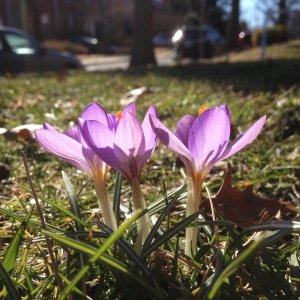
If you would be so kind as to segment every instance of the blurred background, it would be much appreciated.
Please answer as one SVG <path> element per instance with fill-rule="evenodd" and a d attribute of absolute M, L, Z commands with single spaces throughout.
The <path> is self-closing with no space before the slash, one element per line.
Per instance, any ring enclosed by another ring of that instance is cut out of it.
<path fill-rule="evenodd" d="M 268 0 L 264 1 L 252 0 L 102 0 L 0 0 L 0 25 L 17 28 L 22 30 L 40 41 L 43 49 L 35 50 L 36 44 L 30 40 L 27 44 L 35 44 L 32 51 L 24 51 L 24 41 L 16 40 L 15 36 L 5 39 L 5 32 L 2 36 L 2 47 L 0 42 L 0 52 L 5 51 L 5 46 L 20 55 L 29 52 L 37 52 L 40 56 L 45 55 L 45 49 L 70 52 L 74 54 L 131 54 L 130 65 L 139 65 L 156 64 L 154 48 L 170 49 L 170 58 L 177 60 L 184 58 L 211 58 L 235 51 L 241 51 L 256 46 L 265 47 L 269 44 L 283 42 L 300 37 L 300 0 Z M 22 31 L 16 34 L 23 35 Z M 16 48 L 23 46 L 21 50 Z"/>

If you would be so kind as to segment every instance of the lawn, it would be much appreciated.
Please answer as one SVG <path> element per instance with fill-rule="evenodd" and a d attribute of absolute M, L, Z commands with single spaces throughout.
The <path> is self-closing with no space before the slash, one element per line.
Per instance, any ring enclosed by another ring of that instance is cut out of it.
<path fill-rule="evenodd" d="M 153 232 L 152 241 L 140 256 L 132 250 L 136 235 L 134 223 L 126 224 L 117 233 L 123 238 L 114 244 L 119 235 L 110 236 L 110 231 L 102 225 L 92 181 L 85 174 L 43 150 L 32 140 L 6 132 L 0 136 L 0 161 L 10 168 L 10 178 L 2 180 L 0 188 L 1 225 L 0 229 L 2 262 L 0 273 L 2 279 L 0 295 L 16 299 L 64 299 L 68 294 L 59 292 L 56 275 L 50 262 L 45 237 L 51 238 L 52 248 L 58 267 L 59 279 L 64 287 L 74 285 L 73 294 L 84 299 L 205 299 L 296 299 L 300 296 L 299 285 L 299 222 L 295 221 L 296 209 L 280 216 L 287 221 L 281 223 L 279 214 L 252 218 L 247 229 L 235 219 L 218 213 L 214 223 L 209 209 L 203 210 L 198 221 L 200 241 L 192 259 L 184 255 L 184 242 L 186 187 L 174 193 L 187 180 L 184 166 L 174 153 L 160 143 L 142 172 L 141 185 L 144 197 L 156 218 L 165 215 Z M 248 148 L 229 159 L 216 165 L 206 180 L 202 195 L 204 200 L 216 194 L 221 187 L 229 160 L 232 167 L 232 185 L 237 191 L 253 186 L 255 199 L 270 200 L 268 207 L 279 201 L 293 207 L 299 206 L 300 147 L 299 143 L 300 105 L 300 59 L 293 56 L 282 59 L 264 61 L 241 61 L 195 64 L 164 68 L 143 69 L 103 73 L 33 74 L 0 78 L 0 127 L 10 131 L 18 125 L 49 123 L 63 131 L 76 120 L 83 108 L 94 100 L 110 112 L 120 111 L 128 99 L 123 97 L 131 90 L 145 86 L 147 91 L 137 98 L 138 116 L 142 118 L 150 104 L 156 105 L 160 119 L 173 130 L 177 121 L 185 114 L 197 115 L 199 106 L 229 105 L 232 117 L 232 139 L 265 114 L 267 121 L 261 134 Z M 110 197 L 123 205 L 120 215 L 121 224 L 125 219 L 126 211 L 132 209 L 130 185 L 110 169 L 107 184 Z M 22 159 L 22 153 L 25 153 L 34 187 L 40 199 L 47 230 L 43 230 L 36 209 L 31 213 L 34 201 Z M 67 174 L 75 192 L 76 200 L 70 192 L 71 186 L 63 180 L 61 170 Z M 238 203 L 231 208 L 233 212 L 242 209 Z M 260 220 L 261 229 L 252 228 Z M 168 208 L 168 203 L 173 200 L 173 206 Z M 73 208 L 78 204 L 80 213 Z M 270 226 L 270 217 L 275 223 Z"/>

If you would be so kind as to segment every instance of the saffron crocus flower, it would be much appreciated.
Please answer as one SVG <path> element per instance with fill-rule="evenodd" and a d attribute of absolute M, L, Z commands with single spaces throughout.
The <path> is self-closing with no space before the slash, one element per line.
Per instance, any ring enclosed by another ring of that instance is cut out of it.
<path fill-rule="evenodd" d="M 93 179 L 100 208 L 103 215 L 105 224 L 106 224 L 114 230 L 118 229 L 117 228 L 116 220 L 114 215 L 111 202 L 108 198 L 107 191 L 105 186 L 107 169 L 107 164 L 101 160 L 89 146 L 85 142 L 83 138 L 79 127 L 71 127 L 64 133 L 59 132 L 52 126 L 46 123 L 43 124 L 43 129 L 40 129 L 35 132 L 37 142 L 47 151 L 63 159 L 89 175 Z M 109 123 L 107 113 L 99 104 L 93 103 L 91 105 L 87 106 L 81 115 L 81 119 L 90 120 L 97 120 L 107 124 Z"/>
<path fill-rule="evenodd" d="M 156 144 L 156 136 L 150 124 L 149 115 L 156 116 L 156 110 L 154 106 L 150 106 L 142 123 L 137 118 L 132 112 L 133 105 L 130 111 L 124 111 L 118 115 L 116 119 L 111 118 L 115 125 L 110 127 L 98 121 L 84 121 L 80 123 L 82 133 L 87 143 L 100 158 L 113 168 L 122 174 L 128 180 L 132 187 L 133 193 L 133 201 L 135 209 L 145 209 L 146 205 L 140 189 L 139 180 L 143 167 L 149 158 Z M 138 225 L 140 242 L 143 243 L 150 230 L 150 224 L 148 215 L 146 214 L 139 219 Z"/>
<path fill-rule="evenodd" d="M 267 117 L 262 117 L 249 128 L 237 137 L 233 142 L 229 143 L 231 118 L 227 105 L 222 105 L 208 109 L 203 112 L 196 118 L 190 115 L 184 116 L 177 124 L 175 133 L 172 132 L 154 116 L 150 116 L 150 120 L 152 127 L 160 141 L 177 154 L 185 165 L 191 184 L 191 188 L 187 202 L 187 210 L 186 215 L 188 216 L 198 211 L 201 201 L 201 191 L 203 182 L 206 177 L 214 165 L 219 161 L 228 158 L 241 150 L 251 143 L 261 131 Z M 188 227 L 186 233 L 186 238 L 185 253 L 190 256 L 196 251 L 197 237 L 197 229 L 194 227 Z"/>

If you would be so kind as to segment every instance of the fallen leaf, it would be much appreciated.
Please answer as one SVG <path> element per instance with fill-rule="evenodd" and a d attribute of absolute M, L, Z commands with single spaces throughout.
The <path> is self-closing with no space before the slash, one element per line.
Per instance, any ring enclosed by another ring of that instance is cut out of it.
<path fill-rule="evenodd" d="M 1 128 L 1 130 L 0 134 L 3 134 L 6 139 L 11 140 L 16 140 L 19 138 L 26 139 L 24 140 L 30 141 L 34 139 L 35 139 L 35 130 L 40 129 L 42 126 L 39 124 L 25 124 L 27 125 L 22 125 L 15 127 L 14 128 L 10 130 L 6 130 L 5 128 Z"/>
<path fill-rule="evenodd" d="M 148 91 L 148 88 L 146 87 L 139 87 L 141 88 L 134 89 L 130 91 L 120 100 L 120 104 L 123 106 L 129 104 L 129 103 L 137 100 L 138 98 L 139 97 Z"/>
<path fill-rule="evenodd" d="M 250 185 L 243 190 L 237 190 L 232 187 L 232 169 L 230 165 L 228 165 L 228 169 L 225 176 L 222 186 L 216 196 L 212 198 L 215 211 L 219 214 L 226 220 L 234 222 L 240 227 L 247 227 L 259 223 L 262 219 L 265 221 L 280 217 L 281 219 L 288 218 L 288 214 L 293 214 L 294 210 L 290 203 L 287 204 L 274 200 L 262 198 L 254 194 Z M 209 201 L 204 201 L 203 206 L 206 212 L 210 212 L 210 208 Z"/>

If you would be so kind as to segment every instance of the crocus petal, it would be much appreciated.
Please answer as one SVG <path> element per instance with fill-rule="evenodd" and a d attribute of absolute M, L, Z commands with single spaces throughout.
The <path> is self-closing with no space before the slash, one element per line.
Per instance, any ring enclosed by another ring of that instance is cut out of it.
<path fill-rule="evenodd" d="M 57 131 L 53 130 L 44 129 L 40 129 L 35 132 L 37 142 L 47 151 L 67 161 L 73 165 L 77 167 L 86 172 L 90 172 L 90 168 L 85 159 L 82 153 L 82 147 L 80 143 L 66 135 Z"/>
<path fill-rule="evenodd" d="M 145 115 L 144 119 L 142 123 L 142 128 L 144 133 L 145 139 L 145 151 L 151 150 L 151 152 L 154 148 L 156 143 L 156 135 L 150 123 L 150 119 L 149 116 L 152 115 L 155 117 L 157 117 L 157 111 L 155 106 L 153 105 L 151 105 L 147 111 Z"/>
<path fill-rule="evenodd" d="M 56 131 L 58 131 L 54 128 L 56 127 L 54 127 L 50 124 L 46 122 L 43 122 L 43 129 L 51 130 Z"/>
<path fill-rule="evenodd" d="M 211 167 L 218 159 L 224 151 L 229 139 L 230 135 L 230 118 L 228 114 L 228 110 L 223 107 L 214 107 L 207 110 L 200 115 L 196 120 L 191 128 L 188 141 L 188 147 L 194 158 L 196 164 L 197 172 L 201 172 L 205 169 Z"/>
<path fill-rule="evenodd" d="M 68 136 L 74 139 L 74 140 L 79 141 L 79 136 L 78 127 L 76 126 L 72 126 L 68 128 L 64 133 Z"/>
<path fill-rule="evenodd" d="M 109 122 L 108 120 L 107 113 L 101 105 L 95 102 L 94 102 L 90 104 L 83 110 L 83 111 L 80 116 L 80 118 L 87 120 L 95 120 L 105 125 L 105 126 L 109 126 Z"/>
<path fill-rule="evenodd" d="M 265 122 L 267 116 L 263 116 L 250 127 L 236 138 L 227 148 L 225 152 L 223 154 L 220 159 L 225 159 L 231 156 L 241 150 L 254 141 L 261 131 Z"/>
<path fill-rule="evenodd" d="M 135 101 L 133 101 L 126 105 L 122 111 L 124 115 L 127 111 L 128 112 L 134 115 L 135 116 L 137 115 L 136 110 L 136 105 Z"/>
<path fill-rule="evenodd" d="M 196 119 L 194 116 L 190 115 L 186 115 L 180 119 L 177 124 L 175 133 L 185 146 L 188 147 L 188 139 L 190 130 L 192 126 Z"/>
<path fill-rule="evenodd" d="M 116 145 L 123 150 L 126 155 L 130 157 L 135 156 L 140 152 L 145 150 L 145 142 L 143 130 L 140 123 L 135 116 L 130 113 L 125 113 L 123 117 L 120 120 L 116 132 L 114 142 L 115 146 Z"/>
<path fill-rule="evenodd" d="M 115 114 L 110 113 L 106 116 L 108 117 L 109 126 L 108 126 L 111 130 L 115 130 L 118 122 L 118 120 Z"/>
<path fill-rule="evenodd" d="M 150 115 L 150 122 L 153 129 L 160 141 L 177 154 L 181 159 L 186 166 L 187 169 L 190 170 L 194 167 L 194 160 L 190 152 L 187 148 L 179 139 L 176 135 L 172 132 L 161 122 L 154 115 Z"/>
<path fill-rule="evenodd" d="M 139 175 L 141 171 L 142 166 L 139 162 L 145 151 L 145 140 L 143 131 L 142 127 L 140 123 L 135 116 L 127 112 L 120 120 L 115 134 L 114 145 L 115 156 L 117 157 L 119 166 L 122 168 L 123 173 L 127 174 L 127 176 L 132 178 Z"/>
<path fill-rule="evenodd" d="M 86 121 L 80 125 L 80 130 L 83 137 L 88 145 L 98 156 L 102 160 L 115 169 L 119 169 L 117 160 L 114 153 L 113 146 L 114 134 L 109 128 L 105 126 L 101 123 L 91 120 L 93 121 Z"/>

